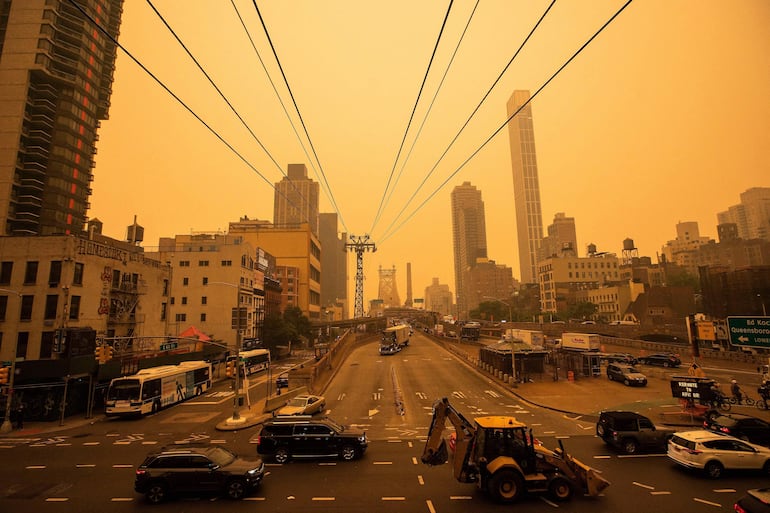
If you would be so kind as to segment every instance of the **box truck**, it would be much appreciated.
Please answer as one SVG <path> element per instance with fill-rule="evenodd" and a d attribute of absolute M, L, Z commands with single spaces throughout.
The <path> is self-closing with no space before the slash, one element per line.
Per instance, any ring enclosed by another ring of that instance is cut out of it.
<path fill-rule="evenodd" d="M 545 338 L 542 331 L 519 329 L 507 329 L 505 332 L 505 339 L 509 340 L 513 338 L 520 340 L 531 346 L 541 348 L 545 346 Z"/>
<path fill-rule="evenodd" d="M 601 336 L 597 334 L 581 333 L 563 333 L 562 336 L 561 348 L 563 349 L 577 351 L 600 351 L 601 343 Z"/>

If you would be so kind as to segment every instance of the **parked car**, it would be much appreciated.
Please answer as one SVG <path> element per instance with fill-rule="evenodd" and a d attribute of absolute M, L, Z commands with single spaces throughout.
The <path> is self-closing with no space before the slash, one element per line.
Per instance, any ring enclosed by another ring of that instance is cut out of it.
<path fill-rule="evenodd" d="M 619 363 L 623 363 L 631 365 L 635 365 L 639 362 L 636 357 L 628 353 L 610 353 L 602 357 L 609 363 L 615 362 Z"/>
<path fill-rule="evenodd" d="M 702 426 L 706 429 L 727 434 L 745 441 L 765 446 L 770 446 L 770 423 L 758 418 L 749 415 L 738 413 L 727 413 L 719 415 L 706 417 Z"/>
<path fill-rule="evenodd" d="M 300 394 L 287 401 L 286 405 L 280 408 L 276 411 L 276 415 L 310 415 L 324 412 L 326 404 L 325 397 L 307 394 Z"/>
<path fill-rule="evenodd" d="M 667 440 L 674 434 L 674 430 L 655 426 L 649 418 L 635 412 L 625 411 L 609 410 L 601 412 L 596 425 L 596 434 L 607 444 L 623 451 L 628 454 L 633 454 L 643 450 L 665 452 Z"/>
<path fill-rule="evenodd" d="M 770 488 L 758 488 L 749 490 L 740 498 L 734 503 L 734 511 L 737 513 L 770 513 Z"/>
<path fill-rule="evenodd" d="M 703 470 L 710 478 L 718 478 L 722 476 L 725 470 L 759 470 L 770 476 L 770 448 L 765 447 L 743 441 L 728 435 L 708 430 L 693 430 L 695 431 L 678 432 L 669 440 L 668 445 L 667 456 L 676 463 L 687 468 Z"/>
<path fill-rule="evenodd" d="M 647 386 L 647 380 L 646 376 L 630 365 L 618 363 L 609 363 L 606 370 L 608 379 L 621 382 L 627 386 Z"/>
<path fill-rule="evenodd" d="M 136 492 L 144 494 L 149 502 L 158 503 L 175 494 L 192 494 L 223 493 L 230 499 L 241 499 L 245 494 L 259 485 L 264 475 L 265 466 L 261 458 L 251 459 L 240 458 L 234 453 L 220 446 L 180 446 L 171 448 L 165 448 L 149 454 L 136 470 L 134 488 Z"/>
<path fill-rule="evenodd" d="M 668 368 L 671 367 L 677 367 L 681 366 L 681 359 L 677 355 L 666 353 L 658 353 L 639 357 L 638 359 L 639 363 L 654 366 L 660 366 Z"/>
<path fill-rule="evenodd" d="M 277 463 L 284 463 L 293 458 L 304 458 L 337 457 L 347 461 L 362 457 L 368 445 L 368 439 L 364 431 L 341 425 L 330 418 L 318 419 L 308 419 L 285 417 L 267 420 L 262 426 L 257 436 L 256 443 L 258 454 L 272 457 Z"/>

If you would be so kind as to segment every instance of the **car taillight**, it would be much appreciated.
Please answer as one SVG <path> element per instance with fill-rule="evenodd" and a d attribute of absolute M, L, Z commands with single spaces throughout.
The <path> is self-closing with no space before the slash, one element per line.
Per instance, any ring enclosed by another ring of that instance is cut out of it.
<path fill-rule="evenodd" d="M 261 441 L 261 435 L 258 435 L 256 439 L 256 445 L 260 445 Z"/>
<path fill-rule="evenodd" d="M 734 506 L 734 511 L 737 513 L 750 513 L 740 505 L 737 503 L 735 503 Z"/>
<path fill-rule="evenodd" d="M 720 427 L 719 430 L 721 432 L 728 434 L 730 433 L 730 429 L 726 427 Z"/>
<path fill-rule="evenodd" d="M 137 469 L 136 472 L 136 476 L 142 476 L 146 474 L 146 470 L 144 469 Z"/>
<path fill-rule="evenodd" d="M 693 449 L 685 448 L 684 450 L 689 454 L 693 455 L 697 455 L 702 453 L 702 451 Z"/>

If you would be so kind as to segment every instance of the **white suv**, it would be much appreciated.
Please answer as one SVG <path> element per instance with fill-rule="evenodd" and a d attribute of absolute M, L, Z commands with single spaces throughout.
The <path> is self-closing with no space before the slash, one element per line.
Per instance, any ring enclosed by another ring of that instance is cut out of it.
<path fill-rule="evenodd" d="M 727 435 L 704 430 L 676 432 L 668 443 L 667 456 L 676 463 L 685 467 L 704 470 L 710 478 L 720 478 L 724 470 L 732 469 L 749 470 L 760 470 L 770 476 L 770 448 L 764 447 L 746 442 Z"/>

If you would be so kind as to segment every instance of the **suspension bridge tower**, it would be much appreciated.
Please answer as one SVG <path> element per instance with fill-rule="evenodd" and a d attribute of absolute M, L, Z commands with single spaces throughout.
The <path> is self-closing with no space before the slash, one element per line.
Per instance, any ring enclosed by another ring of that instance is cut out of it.
<path fill-rule="evenodd" d="M 378 298 L 383 301 L 383 307 L 401 307 L 401 304 L 396 283 L 396 270 L 394 265 L 392 269 L 383 269 L 380 265 L 379 272 L 379 294 Z"/>

